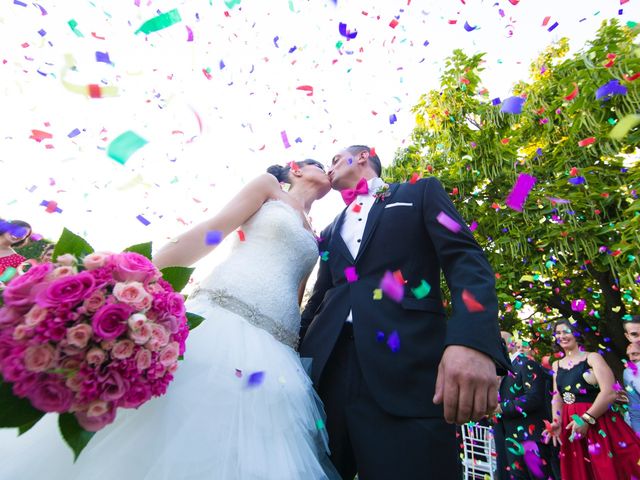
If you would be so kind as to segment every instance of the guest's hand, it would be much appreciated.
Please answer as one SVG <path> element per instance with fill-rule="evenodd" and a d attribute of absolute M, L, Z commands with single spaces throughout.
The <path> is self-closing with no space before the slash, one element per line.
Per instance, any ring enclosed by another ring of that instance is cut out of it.
<path fill-rule="evenodd" d="M 567 426 L 566 429 L 571 431 L 571 438 L 575 439 L 579 439 L 584 437 L 589 427 L 588 423 L 584 421 L 580 424 L 572 420 Z"/>
<path fill-rule="evenodd" d="M 549 424 L 545 419 L 546 430 L 542 434 L 544 443 L 548 444 L 551 439 L 554 447 L 561 445 L 560 437 L 561 427 L 559 423 L 555 422 Z"/>
<path fill-rule="evenodd" d="M 444 405 L 444 418 L 449 423 L 463 424 L 471 421 L 477 421 L 496 410 L 497 404 L 496 368 L 492 359 L 487 355 L 479 351 L 461 345 L 450 345 L 445 349 L 439 366 L 433 403 Z"/>

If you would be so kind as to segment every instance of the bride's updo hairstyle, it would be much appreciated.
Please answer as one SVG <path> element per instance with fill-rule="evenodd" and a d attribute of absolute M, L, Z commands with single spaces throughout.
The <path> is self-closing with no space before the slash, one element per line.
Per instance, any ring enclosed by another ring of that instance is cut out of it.
<path fill-rule="evenodd" d="M 290 178 L 291 164 L 297 165 L 297 167 L 301 168 L 306 165 L 314 165 L 318 167 L 324 172 L 324 166 L 319 162 L 315 160 L 311 159 L 305 159 L 305 160 L 296 162 L 292 162 L 285 166 L 277 165 L 273 165 L 268 168 L 267 172 L 275 177 L 279 182 L 284 183 L 290 184 L 291 182 Z"/>

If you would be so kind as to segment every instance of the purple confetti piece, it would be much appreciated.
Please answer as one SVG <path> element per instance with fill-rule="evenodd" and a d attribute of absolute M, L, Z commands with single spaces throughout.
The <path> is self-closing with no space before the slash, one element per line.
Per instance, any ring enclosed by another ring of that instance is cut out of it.
<path fill-rule="evenodd" d="M 501 108 L 501 112 L 505 113 L 514 114 L 519 114 L 522 112 L 522 108 L 526 100 L 520 97 L 513 96 L 504 100 Z"/>
<path fill-rule="evenodd" d="M 301 137 L 297 137 L 295 140 L 295 143 L 302 143 L 303 139 L 302 141 Z"/>
<path fill-rule="evenodd" d="M 571 300 L 571 309 L 576 312 L 580 312 L 584 310 L 586 307 L 586 301 L 583 299 L 579 299 L 575 300 Z"/>
<path fill-rule="evenodd" d="M 430 42 L 427 40 L 423 43 L 423 46 L 428 46 Z"/>
<path fill-rule="evenodd" d="M 348 39 L 352 39 L 356 38 L 357 34 L 357 31 L 351 32 L 347 29 L 347 25 L 344 23 L 339 22 L 339 33 L 344 37 Z"/>
<path fill-rule="evenodd" d="M 574 185 L 578 185 L 586 183 L 586 181 L 585 177 L 581 176 L 579 176 L 575 177 L 569 178 L 568 182 Z"/>
<path fill-rule="evenodd" d="M 556 22 L 548 28 L 549 33 L 550 32 L 554 30 L 559 25 L 558 22 Z"/>
<path fill-rule="evenodd" d="M 141 222 L 144 226 L 148 226 L 151 222 L 146 219 L 146 218 L 141 215 L 137 215 L 136 219 Z"/>
<path fill-rule="evenodd" d="M 464 28 L 467 32 L 469 32 L 473 31 L 478 28 L 477 26 L 473 26 L 473 27 L 467 22 L 469 21 L 465 21 Z"/>
<path fill-rule="evenodd" d="M 493 106 L 499 105 L 501 103 L 501 99 L 498 97 L 495 98 L 491 100 L 493 101 L 491 101 Z"/>
<path fill-rule="evenodd" d="M 555 197 L 551 197 L 547 196 L 546 198 L 552 202 L 559 204 L 566 204 L 570 203 L 570 201 L 565 199 Z"/>
<path fill-rule="evenodd" d="M 385 295 L 391 299 L 396 302 L 401 302 L 404 296 L 404 285 L 399 282 L 390 271 L 386 271 L 380 283 L 379 288 L 383 291 Z"/>
<path fill-rule="evenodd" d="M 192 42 L 194 39 L 194 35 L 192 29 L 188 26 L 186 26 L 188 36 L 187 37 L 187 42 Z"/>
<path fill-rule="evenodd" d="M 40 36 L 44 37 L 47 33 L 44 29 L 42 29 L 38 31 L 38 34 L 40 34 Z"/>
<path fill-rule="evenodd" d="M 290 143 L 289 143 L 286 131 L 282 131 L 281 133 L 281 137 L 285 148 L 290 148 Z"/>
<path fill-rule="evenodd" d="M 41 12 L 41 16 L 46 16 L 48 13 L 46 9 L 40 5 L 36 3 L 33 4 L 39 8 Z"/>
<path fill-rule="evenodd" d="M 444 212 L 440 212 L 436 218 L 439 223 L 449 230 L 455 233 L 459 232 L 461 228 L 460 224 L 453 219 Z"/>
<path fill-rule="evenodd" d="M 596 92 L 596 100 L 603 99 L 607 101 L 615 95 L 626 95 L 628 89 L 624 86 L 620 84 L 620 80 L 614 79 L 605 84 L 598 88 Z"/>
<path fill-rule="evenodd" d="M 389 117 L 389 120 L 390 124 L 394 124 L 397 120 L 397 118 L 395 114 L 391 114 Z"/>
<path fill-rule="evenodd" d="M 275 36 L 273 40 L 273 42 L 276 48 L 279 48 L 278 43 L 277 43 L 279 39 L 279 36 Z"/>
<path fill-rule="evenodd" d="M 82 132 L 77 128 L 76 128 L 70 132 L 67 136 L 69 137 L 67 138 L 73 138 L 80 134 Z"/>
<path fill-rule="evenodd" d="M 534 186 L 536 182 L 536 178 L 527 174 L 521 173 L 518 178 L 512 190 L 505 200 L 506 205 L 517 211 L 522 212 L 525 201 L 531 190 Z"/>
<path fill-rule="evenodd" d="M 387 340 L 387 344 L 391 350 L 391 351 L 395 353 L 399 351 L 400 347 L 400 338 L 397 332 L 397 331 L 394 330 L 389 336 Z"/>
<path fill-rule="evenodd" d="M 205 243 L 208 245 L 217 245 L 222 241 L 223 237 L 223 231 L 214 230 L 212 231 L 208 231 L 206 234 L 205 239 Z"/>
<path fill-rule="evenodd" d="M 262 384 L 264 380 L 265 375 L 265 371 L 259 371 L 250 374 L 247 381 L 247 387 L 256 387 Z"/>
<path fill-rule="evenodd" d="M 112 63 L 109 57 L 109 56 L 108 52 L 101 52 L 97 51 L 95 52 L 96 60 L 97 62 L 101 62 L 103 63 L 110 64 Z"/>
<path fill-rule="evenodd" d="M 544 478 L 544 473 L 542 469 L 542 459 L 539 453 L 539 448 L 535 441 L 528 440 L 521 443 L 524 451 L 523 458 L 524 462 L 527 466 L 529 471 L 535 478 L 540 479 Z"/>
<path fill-rule="evenodd" d="M 347 281 L 348 283 L 352 283 L 358 280 L 358 277 L 355 266 L 349 266 L 344 269 L 344 273 Z"/>
<path fill-rule="evenodd" d="M 220 60 L 219 64 L 219 68 L 220 70 L 224 69 L 226 65 L 225 64 L 223 60 Z"/>
<path fill-rule="evenodd" d="M 478 225 L 477 221 L 473 221 L 470 226 L 469 228 L 472 232 L 476 230 L 478 226 Z"/>

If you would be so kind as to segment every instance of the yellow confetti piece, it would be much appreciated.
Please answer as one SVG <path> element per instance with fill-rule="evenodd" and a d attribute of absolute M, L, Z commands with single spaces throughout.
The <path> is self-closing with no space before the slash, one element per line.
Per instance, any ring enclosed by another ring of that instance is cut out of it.
<path fill-rule="evenodd" d="M 622 140 L 626 136 L 629 131 L 640 123 L 640 114 L 629 114 L 620 120 L 613 129 L 609 132 L 609 137 L 615 140 Z"/>
<path fill-rule="evenodd" d="M 381 300 L 383 295 L 383 294 L 382 290 L 378 288 L 373 291 L 373 299 L 376 300 Z"/>

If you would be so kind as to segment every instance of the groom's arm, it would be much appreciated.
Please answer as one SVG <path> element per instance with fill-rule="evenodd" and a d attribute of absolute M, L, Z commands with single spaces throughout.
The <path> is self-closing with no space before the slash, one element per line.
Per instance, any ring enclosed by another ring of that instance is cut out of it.
<path fill-rule="evenodd" d="M 319 249 L 321 257 L 317 278 L 311 296 L 306 304 L 302 314 L 300 332 L 300 341 L 302 341 L 310 324 L 313 320 L 318 309 L 324 298 L 325 294 L 332 286 L 331 274 L 329 269 L 328 260 L 323 260 L 323 257 L 327 259 L 327 254 L 322 255 L 327 249 L 330 240 L 328 236 L 331 231 L 331 225 L 321 232 L 320 236 L 321 240 L 319 244 Z"/>

